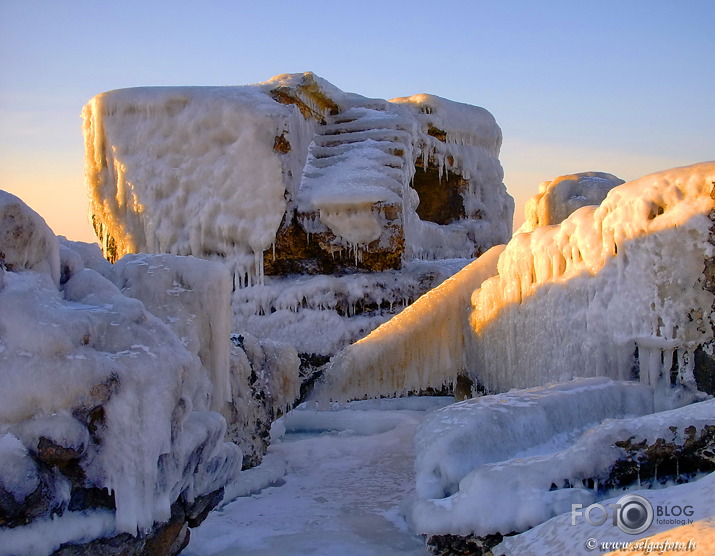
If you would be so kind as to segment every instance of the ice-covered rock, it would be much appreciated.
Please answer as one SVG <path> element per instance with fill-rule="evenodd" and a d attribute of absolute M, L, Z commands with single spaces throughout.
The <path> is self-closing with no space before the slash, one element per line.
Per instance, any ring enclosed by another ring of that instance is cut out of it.
<path fill-rule="evenodd" d="M 0 291 L 0 471 L 0 553 L 50 553 L 62 545 L 91 541 L 81 524 L 80 514 L 97 537 L 141 534 L 143 544 L 167 521 L 177 524 L 175 536 L 186 537 L 187 516 L 200 513 L 221 490 L 240 471 L 242 455 L 237 445 L 225 441 L 226 422 L 220 414 L 203 410 L 211 390 L 200 358 L 189 352 L 171 328 L 149 312 L 140 300 L 124 296 L 117 286 L 95 270 L 84 267 L 83 257 L 63 241 L 62 250 L 39 217 L 14 197 L 3 215 L 3 252 L 11 256 L 5 260 Z M 55 531 L 39 545 L 33 540 L 42 529 Z M 49 526 L 55 518 L 74 525 L 67 527 Z"/>
<path fill-rule="evenodd" d="M 5 266 L 8 270 L 16 272 L 27 269 L 45 273 L 51 276 L 55 283 L 59 285 L 59 251 L 57 238 L 41 216 L 31 209 L 17 197 L 5 191 L 0 190 L 0 266 Z"/>
<path fill-rule="evenodd" d="M 86 165 L 95 230 L 102 241 L 104 253 L 111 261 L 133 252 L 167 253 L 223 260 L 233 269 L 236 285 L 260 284 L 265 274 L 330 273 L 347 268 L 382 270 L 401 267 L 402 259 L 472 257 L 509 238 L 514 203 L 502 183 L 503 173 L 498 157 L 502 134 L 493 117 L 484 109 L 425 94 L 385 101 L 343 92 L 313 73 L 279 75 L 264 83 L 239 87 L 140 88 L 112 91 L 93 98 L 84 109 Z"/>
<path fill-rule="evenodd" d="M 559 224 L 579 208 L 590 205 L 599 205 L 606 197 L 608 193 L 612 188 L 624 183 L 625 181 L 611 174 L 602 172 L 585 172 L 561 176 L 553 180 L 544 182 L 539 185 L 539 192 L 528 200 L 525 207 L 525 222 L 516 233 L 531 232 L 537 227 Z"/>
<path fill-rule="evenodd" d="M 231 325 L 231 279 L 227 267 L 221 264 L 190 257 L 164 255 L 130 254 L 119 260 L 114 267 L 115 282 L 124 295 L 139 299 L 151 313 L 163 320 L 175 333 L 189 352 L 198 356 L 210 376 L 211 409 L 221 412 L 226 404 L 232 400 L 229 373 L 229 361 Z M 204 403 L 194 400 L 198 408 L 207 409 Z M 199 384 L 195 388 L 206 391 L 206 385 Z"/>

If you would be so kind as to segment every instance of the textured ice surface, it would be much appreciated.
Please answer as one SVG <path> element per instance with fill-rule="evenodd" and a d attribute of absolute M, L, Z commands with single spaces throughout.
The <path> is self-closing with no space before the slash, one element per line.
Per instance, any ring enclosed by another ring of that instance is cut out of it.
<path fill-rule="evenodd" d="M 413 434 L 416 426 L 426 413 L 449 402 L 449 398 L 423 398 L 419 399 L 392 399 L 352 403 L 326 412 L 306 408 L 293 411 L 280 421 L 286 430 L 278 442 L 273 442 L 261 466 L 241 473 L 241 480 L 227 488 L 227 494 L 241 495 L 209 516 L 200 527 L 192 531 L 191 542 L 185 552 L 186 556 L 299 554 L 369 556 L 427 555 L 423 540 L 410 532 L 400 512 L 401 501 L 413 490 Z"/>
<path fill-rule="evenodd" d="M 238 474 L 242 452 L 234 445 L 223 442 L 226 423 L 218 413 L 199 411 L 211 394 L 200 359 L 189 352 L 171 328 L 149 312 L 141 301 L 122 295 L 117 286 L 95 270 L 84 267 L 85 257 L 92 258 L 91 250 L 74 251 L 72 242 L 62 242 L 62 250 L 45 238 L 46 224 L 23 203 L 11 198 L 13 211 L 3 219 L 3 226 L 20 214 L 18 237 L 27 242 L 23 263 L 10 249 L 12 237 L 1 236 L 0 250 L 12 255 L 0 281 L 0 460 L 0 481 L 18 502 L 36 489 L 41 478 L 48 508 L 66 510 L 71 488 L 62 474 L 38 473 L 29 454 L 37 451 L 41 437 L 79 454 L 87 485 L 112 491 L 117 506 L 111 529 L 107 530 L 105 517 L 86 522 L 95 530 L 101 528 L 103 533 L 148 531 L 156 521 L 169 519 L 171 505 L 180 494 L 188 501 L 218 489 Z M 39 531 L 54 531 L 58 536 L 46 540 L 53 551 L 62 541 L 77 539 L 76 514 L 67 517 L 0 532 L 34 547 L 32 537 Z M 201 281 L 215 283 L 200 271 L 212 263 L 198 261 L 183 270 L 199 285 Z M 103 417 L 96 423 L 90 440 L 87 414 L 100 408 Z M 214 322 L 221 317 L 216 303 L 205 302 L 203 310 L 215 311 Z M 228 331 L 229 314 L 223 314 L 224 328 Z M 211 346 L 210 337 L 196 341 Z M 67 532 L 58 523 L 69 523 Z"/>

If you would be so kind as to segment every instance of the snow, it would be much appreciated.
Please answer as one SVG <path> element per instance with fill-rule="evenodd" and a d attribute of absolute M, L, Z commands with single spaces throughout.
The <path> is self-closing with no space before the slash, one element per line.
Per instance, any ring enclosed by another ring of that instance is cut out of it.
<path fill-rule="evenodd" d="M 602 379 L 586 379 L 539 390 L 515 391 L 508 394 L 475 399 L 448 407 L 425 421 L 416 438 L 417 498 L 411 509 L 410 524 L 421 534 L 451 534 L 484 536 L 496 533 L 521 532 L 569 510 L 576 502 L 584 507 L 609 496 L 598 490 L 598 484 L 607 479 L 614 463 L 623 456 L 615 442 L 632 438 L 652 444 L 659 438 L 669 438 L 682 445 L 686 438 L 684 430 L 691 425 L 700 430 L 711 424 L 715 413 L 715 400 L 710 400 L 667 411 L 628 418 L 611 418 L 616 416 L 645 414 L 652 402 L 642 385 L 616 383 Z M 527 456 L 523 450 L 547 440 L 548 436 L 569 431 L 575 433 L 562 446 L 557 442 L 547 443 Z M 497 446 L 489 439 L 499 438 Z"/>
<path fill-rule="evenodd" d="M 603 378 L 591 378 L 526 390 L 514 390 L 503 394 L 473 398 L 447 407 L 431 415 L 419 427 L 415 440 L 417 447 L 417 493 L 426 499 L 444 498 L 458 491 L 460 482 L 473 468 L 488 463 L 508 459 L 511 455 L 548 442 L 552 438 L 600 422 L 606 418 L 642 415 L 653 412 L 653 401 L 651 389 L 635 383 L 621 383 Z"/>
<path fill-rule="evenodd" d="M 499 275 L 484 282 L 472 298 L 471 326 L 474 331 L 468 354 L 472 375 L 493 392 L 571 379 L 576 371 L 583 376 L 608 376 L 618 379 L 630 379 L 634 353 L 638 349 L 641 380 L 657 389 L 659 397 L 667 397 L 671 362 L 675 356 L 679 364 L 679 382 L 692 383 L 693 351 L 712 337 L 710 310 L 714 297 L 704 289 L 704 261 L 712 255 L 709 212 L 713 207 L 711 191 L 715 175 L 715 163 L 710 162 L 660 172 L 614 188 L 599 207 L 582 207 L 558 226 L 539 227 L 532 233 L 515 235 L 498 261 Z M 558 346 L 556 352 L 542 348 L 548 345 Z"/>
<path fill-rule="evenodd" d="M 0 466 L 2 470 L 2 476 L 0 476 L 0 485 L 6 492 L 10 493 L 17 503 L 22 504 L 30 494 L 36 490 L 40 484 L 37 467 L 34 461 L 29 457 L 27 449 L 21 441 L 12 434 L 7 433 L 0 436 Z"/>
<path fill-rule="evenodd" d="M 272 444 L 260 467 L 243 472 L 236 485 L 229 485 L 226 492 L 241 495 L 209 516 L 203 524 L 192 532 L 190 544 L 182 554 L 189 556 L 225 554 L 265 555 L 272 554 L 297 554 L 375 556 L 426 555 L 423 540 L 409 532 L 400 513 L 401 500 L 413 489 L 413 451 L 412 436 L 416 426 L 426 413 L 450 402 L 449 398 L 423 398 L 357 402 L 323 411 L 302 407 L 289 413 L 280 421 L 287 432 Z"/>
<path fill-rule="evenodd" d="M 191 257 L 140 254 L 142 255 L 127 255 L 118 261 L 114 268 L 115 280 L 125 295 L 141 300 L 150 312 L 168 324 L 190 352 L 197 355 L 211 378 L 208 388 L 212 391 L 211 410 L 220 411 L 226 403 L 232 400 L 229 370 L 230 339 L 232 314 L 229 302 L 231 294 L 232 282 L 227 267 L 221 264 Z M 208 409 L 200 406 L 201 402 L 195 397 L 194 402 L 198 409 Z"/>
<path fill-rule="evenodd" d="M 124 296 L 115 285 L 95 270 L 84 268 L 82 255 L 73 250 L 71 242 L 63 242 L 62 258 L 56 242 L 46 242 L 44 222 L 24 204 L 14 198 L 7 204 L 13 211 L 3 224 L 19 214 L 30 226 L 21 229 L 32 236 L 16 235 L 36 250 L 26 249 L 24 263 L 6 246 L 7 236 L 1 237 L 0 250 L 12 254 L 0 283 L 0 454 L 0 481 L 15 497 L 24 498 L 41 483 L 49 510 L 63 512 L 69 503 L 70 486 L 63 474 L 33 471 L 34 461 L 29 456 L 37 451 L 41 436 L 79 453 L 87 485 L 112 491 L 117 502 L 111 531 L 135 534 L 169 518 L 171 505 L 181 493 L 187 500 L 216 490 L 235 477 L 240 468 L 241 451 L 233 444 L 223 442 L 226 423 L 218 413 L 195 411 L 210 394 L 210 383 L 200 381 L 205 370 L 167 325 L 147 311 L 142 301 Z M 55 521 L 6 530 L 0 527 L 0 534 L 34 546 L 31 536 L 38 531 L 55 531 L 61 538 L 78 534 L 73 524 L 66 533 Z M 198 290 L 202 280 L 213 286 L 228 275 L 217 277 L 212 263 L 197 261 L 182 268 Z M 220 319 L 230 324 L 230 312 L 221 316 L 218 300 L 201 307 L 219 313 L 207 318 L 220 329 Z M 88 415 L 101 405 L 103 421 L 95 424 L 90 438 Z M 90 522 L 107 532 L 105 517 Z M 229 288 L 224 288 L 226 302 Z"/>
<path fill-rule="evenodd" d="M 49 274 L 57 286 L 59 282 L 59 251 L 57 239 L 42 217 L 28 207 L 17 197 L 0 189 L 0 245 L 4 246 L 0 257 L 0 266 L 4 265 L 10 271 L 20 271 L 26 269 Z"/>
<path fill-rule="evenodd" d="M 251 334 L 256 337 L 292 344 L 300 353 L 331 355 L 361 338 L 411 303 L 432 284 L 440 283 L 467 264 L 467 258 L 441 261 L 412 261 L 399 271 L 348 274 L 340 276 L 319 275 L 315 276 L 266 277 L 264 284 L 235 290 L 232 301 L 234 314 L 233 329 Z"/>
<path fill-rule="evenodd" d="M 627 492 L 645 497 L 653 507 L 692 507 L 693 513 L 688 519 L 694 523 L 675 526 L 671 521 L 680 522 L 683 518 L 676 519 L 656 518 L 647 531 L 647 536 L 629 535 L 614 527 L 610 518 L 601 526 L 593 526 L 584 519 L 577 519 L 573 525 L 571 511 L 555 517 L 524 533 L 504 539 L 492 552 L 497 556 L 539 556 L 545 554 L 593 554 L 595 550 L 586 548 L 586 544 L 591 538 L 597 542 L 593 544 L 599 554 L 616 546 L 610 543 L 631 543 L 635 546 L 643 540 L 652 544 L 650 550 L 644 547 L 638 554 L 649 553 L 658 554 L 671 553 L 656 543 L 673 542 L 683 542 L 686 546 L 692 539 L 696 544 L 694 554 L 712 554 L 715 549 L 715 519 L 712 515 L 712 510 L 715 506 L 715 473 L 711 473 L 698 481 L 657 490 L 635 490 Z M 621 494 L 599 502 L 605 507 L 617 503 Z M 634 554 L 632 550 L 615 551 L 614 554 Z M 601 543 L 609 543 L 609 548 L 601 550 Z"/>
<path fill-rule="evenodd" d="M 112 235 L 118 253 L 145 251 L 206 257 L 216 254 L 225 256 L 237 274 L 257 275 L 256 258 L 272 245 L 286 208 L 282 163 L 273 153 L 274 138 L 288 133 L 296 151 L 300 151 L 299 138 L 305 125 L 297 108 L 276 103 L 265 93 L 266 87 L 228 87 L 137 88 L 113 91 L 94 97 L 84 109 L 86 162 L 86 173 L 93 186 L 91 190 L 92 211 Z"/>
<path fill-rule="evenodd" d="M 0 528 L 0 556 L 14 556 L 26 554 L 38 555 L 45 554 L 49 555 L 66 543 L 83 543 L 114 533 L 114 516 L 112 512 L 103 510 L 89 512 L 66 512 L 61 516 L 53 516 L 52 518 L 36 520 L 26 527 L 18 527 L 10 529 Z"/>

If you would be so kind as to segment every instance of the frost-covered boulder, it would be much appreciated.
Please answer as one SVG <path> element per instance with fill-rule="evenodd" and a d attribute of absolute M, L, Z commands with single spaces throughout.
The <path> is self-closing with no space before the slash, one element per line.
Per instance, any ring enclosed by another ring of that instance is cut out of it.
<path fill-rule="evenodd" d="M 11 271 L 19 271 L 28 269 L 49 274 L 55 282 L 59 284 L 59 255 L 57 238 L 41 216 L 31 209 L 17 197 L 5 191 L 0 190 L 0 266 L 4 266 Z"/>
<path fill-rule="evenodd" d="M 121 89 L 96 96 L 84 108 L 85 158 L 94 224 L 106 256 L 113 261 L 131 252 L 167 253 L 223 260 L 233 269 L 236 285 L 255 284 L 266 274 L 331 273 L 346 269 L 382 270 L 400 267 L 404 258 L 473 257 L 510 237 L 513 203 L 502 182 L 503 172 L 498 158 L 502 132 L 487 110 L 426 94 L 387 101 L 346 93 L 312 73 L 279 75 L 264 83 L 239 87 L 193 87 Z"/>
<path fill-rule="evenodd" d="M 35 245 L 34 249 L 15 247 L 12 234 L 3 236 L 3 251 L 11 253 L 46 253 L 41 257 L 11 258 L 0 279 L 0 513 L 0 554 L 48 554 L 62 545 L 84 544 L 96 538 L 122 546 L 149 546 L 151 538 L 176 539 L 175 554 L 187 536 L 187 525 L 199 523 L 202 514 L 218 502 L 224 485 L 236 478 L 243 457 L 237 445 L 225 441 L 226 422 L 220 414 L 206 410 L 210 382 L 200 380 L 207 374 L 198 357 L 188 351 L 172 329 L 148 311 L 140 300 L 124 296 L 117 286 L 96 271 L 84 267 L 82 256 L 67 246 L 43 251 L 41 247 L 53 244 L 38 226 L 33 239 L 17 233 L 18 245 Z M 11 231 L 21 219 L 34 225 L 42 220 L 26 206 L 13 198 L 13 210 L 3 217 L 2 228 Z"/>
<path fill-rule="evenodd" d="M 585 172 L 561 176 L 553 180 L 544 182 L 540 184 L 538 193 L 527 201 L 525 208 L 525 222 L 517 233 L 533 231 L 536 227 L 559 224 L 579 208 L 590 205 L 599 205 L 606 197 L 608 193 L 612 188 L 624 183 L 625 181 L 611 174 L 602 172 Z"/>

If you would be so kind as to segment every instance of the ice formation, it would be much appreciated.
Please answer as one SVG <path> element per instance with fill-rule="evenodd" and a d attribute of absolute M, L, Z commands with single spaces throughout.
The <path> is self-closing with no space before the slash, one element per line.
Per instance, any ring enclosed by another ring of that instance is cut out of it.
<path fill-rule="evenodd" d="M 367 336 L 346 348 L 335 356 L 326 370 L 326 378 L 316 396 L 323 399 L 347 399 L 360 398 L 366 395 L 402 395 L 430 387 L 439 388 L 446 383 L 455 381 L 459 373 L 467 371 L 465 338 L 469 331 L 466 326 L 468 305 L 471 294 L 482 282 L 496 273 L 497 260 L 504 247 L 498 245 L 429 292 Z"/>
<path fill-rule="evenodd" d="M 218 413 L 207 411 L 212 387 L 200 358 L 189 351 L 169 326 L 148 311 L 140 300 L 124 296 L 113 282 L 83 264 L 83 255 L 91 260 L 91 249 L 81 253 L 73 250 L 71 241 L 60 245 L 40 217 L 16 198 L 0 191 L 0 219 L 4 231 L 9 223 L 21 223 L 0 239 L 0 249 L 5 255 L 0 263 L 0 433 L 0 482 L 6 519 L 36 518 L 25 530 L 30 540 L 36 527 L 59 530 L 53 550 L 63 543 L 85 538 L 76 526 L 67 530 L 51 526 L 50 514 L 66 514 L 69 522 L 77 488 L 108 489 L 116 507 L 111 524 L 97 536 L 148 531 L 154 523 L 166 521 L 171 515 L 171 506 L 180 498 L 187 502 L 222 488 L 240 470 L 241 452 L 235 445 L 224 441 L 225 421 Z M 82 485 L 75 483 L 76 476 L 59 471 L 56 458 L 81 466 Z M 0 547 L 5 536 L 17 537 L 22 525 L 10 530 L 0 526 Z M 103 516 L 91 523 L 108 523 Z M 18 473 L 24 474 L 26 481 L 17 481 Z M 70 529 L 80 536 L 68 538 Z"/>
<path fill-rule="evenodd" d="M 652 408 L 652 398 L 645 386 L 595 378 L 579 380 L 546 388 L 477 398 L 441 409 L 425 419 L 416 437 L 417 500 L 413 504 L 410 516 L 416 531 L 423 534 L 451 534 L 484 536 L 498 532 L 503 534 L 523 531 L 571 509 L 572 502 L 587 505 L 611 496 L 602 486 L 610 476 L 616 461 L 628 455 L 615 442 L 630 439 L 637 443 L 644 439 L 649 445 L 661 439 L 672 440 L 675 445 L 684 445 L 689 426 L 700 432 L 712 424 L 715 413 L 715 400 L 709 400 L 665 412 L 648 414 Z"/>
<path fill-rule="evenodd" d="M 211 409 L 220 412 L 226 403 L 232 401 L 232 397 L 229 373 L 229 363 L 231 324 L 231 308 L 228 302 L 231 294 L 231 278 L 227 268 L 223 265 L 190 257 L 142 254 L 125 256 L 115 264 L 115 282 L 125 295 L 141 300 L 146 308 L 169 325 L 189 351 L 198 355 L 204 368 L 209 371 L 212 398 Z"/>
<path fill-rule="evenodd" d="M 516 233 L 530 232 L 538 227 L 559 224 L 579 208 L 590 205 L 599 205 L 606 197 L 609 191 L 614 187 L 624 183 L 624 181 L 611 174 L 600 172 L 584 172 L 575 174 L 561 176 L 553 180 L 544 182 L 540 184 L 538 193 L 527 201 L 525 208 L 525 222 Z"/>
<path fill-rule="evenodd" d="M 653 387 L 666 408 L 671 381 L 693 385 L 694 351 L 712 339 L 711 309 L 714 295 L 706 288 L 705 263 L 712 255 L 710 212 L 714 206 L 711 193 L 715 179 L 715 163 L 710 162 L 660 172 L 613 188 L 599 207 L 583 206 L 558 225 L 537 227 L 533 232 L 516 234 L 499 256 L 495 276 L 480 273 L 479 280 L 469 277 L 471 266 L 454 276 L 452 283 L 463 283 L 460 290 L 472 288 L 471 307 L 454 300 L 453 310 L 444 309 L 445 300 L 432 294 L 402 312 L 399 319 L 388 323 L 336 358 L 327 379 L 338 386 L 329 392 L 335 398 L 403 392 L 406 384 L 422 384 L 428 371 L 430 384 L 450 381 L 463 370 L 490 392 L 568 380 L 576 376 L 606 376 L 620 380 L 639 376 L 642 382 Z M 461 341 L 446 340 L 441 349 L 421 350 L 429 333 L 439 336 L 444 329 L 464 330 Z"/>
<path fill-rule="evenodd" d="M 140 88 L 113 91 L 96 96 L 84 108 L 85 162 L 95 228 L 111 261 L 126 253 L 142 251 L 185 255 L 224 260 L 232 268 L 237 286 L 261 283 L 267 267 L 271 275 L 293 271 L 324 272 L 341 265 L 378 270 L 401 267 L 402 259 L 472 257 L 509 238 L 514 203 L 502 183 L 503 172 L 498 159 L 502 133 L 487 110 L 425 94 L 385 101 L 343 92 L 312 73 L 281 75 L 258 85 L 231 87 Z"/>

